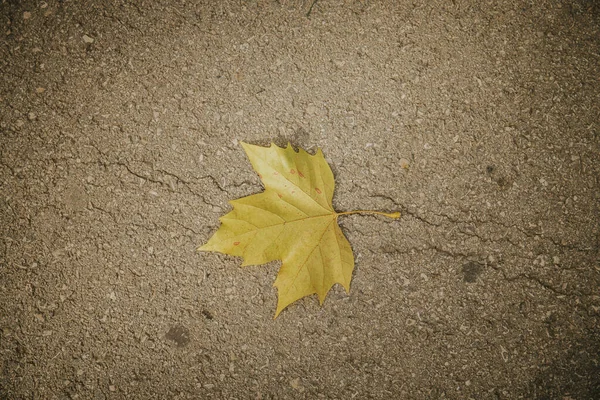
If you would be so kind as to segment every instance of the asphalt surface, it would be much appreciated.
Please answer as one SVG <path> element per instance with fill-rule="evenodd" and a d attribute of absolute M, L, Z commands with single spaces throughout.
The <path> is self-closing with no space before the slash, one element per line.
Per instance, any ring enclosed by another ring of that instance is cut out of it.
<path fill-rule="evenodd" d="M 0 396 L 7 399 L 316 399 L 600 399 L 600 126 L 600 6 L 594 1 L 303 1 L 18 2 L 3 0 L 0 7 Z M 335 210 L 373 209 L 403 214 L 399 220 L 357 214 L 339 219 L 352 246 L 356 265 L 349 295 L 337 284 L 320 307 L 316 295 L 294 303 L 273 320 L 277 294 L 273 286 L 279 263 L 242 268 L 239 258 L 194 251 L 219 228 L 218 218 L 230 209 L 227 201 L 263 190 L 239 143 L 293 145 L 312 152 L 321 147 L 336 176 Z"/>

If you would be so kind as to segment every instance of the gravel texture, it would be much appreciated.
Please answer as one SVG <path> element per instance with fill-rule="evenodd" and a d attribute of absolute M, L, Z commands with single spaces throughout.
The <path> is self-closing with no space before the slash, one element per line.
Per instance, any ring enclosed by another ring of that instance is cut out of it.
<path fill-rule="evenodd" d="M 439 399 L 599 399 L 600 393 L 600 5 L 593 1 L 349 1 L 23 1 L 0 0 L 0 398 L 5 399 Z M 315 295 L 295 303 L 273 321 L 276 301 L 275 280 L 278 263 L 240 269 L 241 259 L 194 251 L 218 228 L 218 217 L 231 209 L 226 201 L 262 190 L 238 142 L 322 148 L 336 176 L 335 209 L 402 211 L 401 220 L 355 215 L 339 219 L 355 253 L 356 265 L 350 295 L 336 285 L 321 308 Z"/>

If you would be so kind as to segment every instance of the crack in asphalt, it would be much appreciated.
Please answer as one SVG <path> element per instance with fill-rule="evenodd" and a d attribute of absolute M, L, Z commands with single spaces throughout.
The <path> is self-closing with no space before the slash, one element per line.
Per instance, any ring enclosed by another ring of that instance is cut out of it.
<path fill-rule="evenodd" d="M 462 220 L 455 218 L 443 213 L 432 212 L 433 215 L 443 218 L 453 224 L 469 224 L 473 223 L 497 225 L 507 230 L 507 236 L 513 229 L 521 233 L 528 238 L 533 239 L 537 238 L 548 241 L 557 247 L 584 253 L 595 251 L 594 247 L 582 247 L 571 244 L 562 243 L 553 238 L 540 233 L 532 233 L 515 224 L 508 225 L 496 220 L 484 220 L 480 219 L 475 216 L 472 220 Z M 377 194 L 369 197 L 378 198 L 382 198 L 391 202 L 405 214 L 410 216 L 432 227 L 440 227 L 444 224 L 433 222 L 422 216 L 412 211 L 389 196 Z M 497 238 L 492 238 L 483 236 L 475 232 L 469 232 L 459 228 L 458 232 L 471 237 L 475 237 L 484 242 L 492 242 L 505 241 L 516 247 L 522 247 L 512 239 L 507 237 Z"/>
<path fill-rule="evenodd" d="M 592 247 L 583 247 L 572 245 L 566 245 L 557 241 L 553 238 L 538 234 L 529 232 L 515 224 L 508 225 L 498 221 L 488 220 L 481 220 L 476 217 L 472 220 L 468 221 L 464 221 L 447 215 L 443 213 L 432 213 L 437 217 L 443 218 L 452 224 L 468 224 L 472 223 L 493 224 L 497 225 L 507 230 L 505 237 L 497 238 L 492 238 L 483 236 L 475 232 L 470 232 L 459 228 L 455 232 L 469 237 L 473 237 L 484 243 L 492 243 L 505 242 L 516 248 L 524 248 L 523 244 L 516 242 L 512 239 L 507 237 L 513 229 L 519 232 L 529 239 L 534 239 L 538 238 L 546 241 L 558 248 L 579 252 L 587 253 L 595 251 Z M 592 292 L 577 290 L 568 291 L 558 288 L 539 277 L 525 272 L 510 277 L 503 268 L 494 265 L 485 261 L 484 264 L 489 266 L 495 270 L 500 271 L 505 281 L 510 282 L 521 280 L 526 280 L 535 283 L 541 287 L 550 291 L 558 295 L 573 297 L 584 297 L 595 296 Z M 394 249 L 394 253 L 403 254 L 409 254 L 413 252 L 421 252 L 431 250 L 449 257 L 454 258 L 472 259 L 473 257 L 480 258 L 484 258 L 483 254 L 467 253 L 460 251 L 447 249 L 435 244 L 431 244 L 427 243 L 424 248 L 412 248 L 405 250 Z M 369 197 L 386 199 L 391 202 L 405 214 L 433 228 L 442 228 L 445 224 L 431 221 L 431 220 L 411 210 L 391 197 L 386 195 L 377 194 Z M 538 257 L 525 257 L 522 255 L 513 254 L 513 256 L 526 259 L 530 261 Z"/>

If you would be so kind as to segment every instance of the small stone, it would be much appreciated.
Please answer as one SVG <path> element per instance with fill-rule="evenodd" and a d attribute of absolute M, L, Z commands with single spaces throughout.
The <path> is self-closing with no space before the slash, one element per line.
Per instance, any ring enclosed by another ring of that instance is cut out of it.
<path fill-rule="evenodd" d="M 37 87 L 36 89 L 36 93 L 40 94 L 45 92 L 46 89 L 42 87 Z"/>
<path fill-rule="evenodd" d="M 297 390 L 300 389 L 300 378 L 295 378 L 290 381 L 290 386 L 295 389 Z"/>
<path fill-rule="evenodd" d="M 555 264 L 559 264 L 560 262 L 560 258 L 557 256 L 553 256 L 553 263 Z"/>
<path fill-rule="evenodd" d="M 114 392 L 116 391 L 116 386 L 112 385 L 109 385 L 109 391 Z"/>
<path fill-rule="evenodd" d="M 401 158 L 399 161 L 401 169 L 402 168 L 408 170 L 410 166 L 410 164 L 409 160 L 405 159 L 406 158 Z"/>
<path fill-rule="evenodd" d="M 311 104 L 306 108 L 305 113 L 308 115 L 315 115 L 317 112 L 317 108 L 313 105 Z"/>
<path fill-rule="evenodd" d="M 537 262 L 538 261 L 540 266 L 544 267 L 546 264 L 546 260 L 545 256 L 541 255 L 537 258 Z M 534 263 L 535 265 L 535 260 Z"/>
<path fill-rule="evenodd" d="M 29 113 L 28 114 L 28 118 L 30 121 L 34 121 L 37 117 L 35 113 L 31 112 Z"/>
<path fill-rule="evenodd" d="M 26 10 L 23 14 L 23 19 L 26 20 L 30 19 L 32 15 L 31 12 L 27 11 Z"/>
<path fill-rule="evenodd" d="M 93 38 L 89 36 L 84 34 L 82 37 L 83 41 L 88 44 L 90 44 L 94 42 L 94 39 Z"/>

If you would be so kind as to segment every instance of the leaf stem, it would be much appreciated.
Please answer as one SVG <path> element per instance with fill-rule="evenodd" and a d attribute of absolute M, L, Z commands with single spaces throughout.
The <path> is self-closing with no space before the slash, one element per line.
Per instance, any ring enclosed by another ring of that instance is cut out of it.
<path fill-rule="evenodd" d="M 353 211 L 339 212 L 338 211 L 337 216 L 343 215 L 358 214 L 374 214 L 386 216 L 386 217 L 396 219 L 400 218 L 401 215 L 400 212 L 386 213 L 378 211 L 368 210 L 355 210 Z"/>

